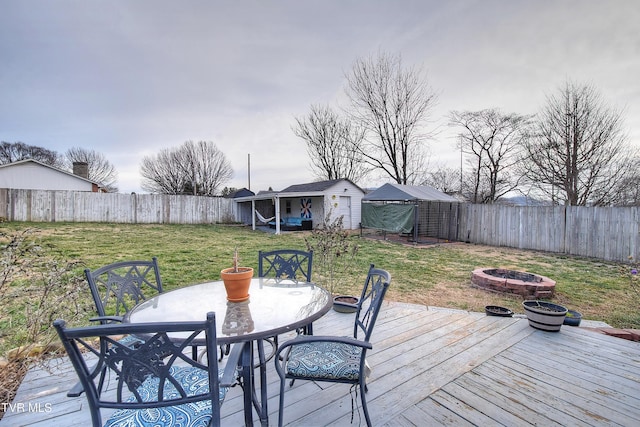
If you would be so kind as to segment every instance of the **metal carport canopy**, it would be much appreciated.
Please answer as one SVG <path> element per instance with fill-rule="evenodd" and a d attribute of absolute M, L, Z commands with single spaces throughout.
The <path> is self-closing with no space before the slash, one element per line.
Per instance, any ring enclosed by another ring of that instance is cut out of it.
<path fill-rule="evenodd" d="M 457 199 L 429 186 L 415 186 L 387 183 L 363 197 L 362 201 L 416 201 L 421 200 L 447 202 L 458 202 Z"/>

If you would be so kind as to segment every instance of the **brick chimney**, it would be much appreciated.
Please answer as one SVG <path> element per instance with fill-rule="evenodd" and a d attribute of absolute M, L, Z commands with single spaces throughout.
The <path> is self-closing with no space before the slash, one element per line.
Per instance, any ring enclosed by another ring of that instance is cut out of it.
<path fill-rule="evenodd" d="M 86 162 L 73 162 L 73 173 L 83 178 L 88 179 L 88 163 Z"/>

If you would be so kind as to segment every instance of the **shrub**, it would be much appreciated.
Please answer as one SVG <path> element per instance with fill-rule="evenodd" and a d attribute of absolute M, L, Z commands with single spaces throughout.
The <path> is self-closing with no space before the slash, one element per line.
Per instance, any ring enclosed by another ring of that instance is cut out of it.
<path fill-rule="evenodd" d="M 9 359 L 36 357 L 57 342 L 57 337 L 50 326 L 56 318 L 63 318 L 70 321 L 76 320 L 92 309 L 91 300 L 88 296 L 88 289 L 81 274 L 77 273 L 79 263 L 62 261 L 56 258 L 51 251 L 39 245 L 32 228 L 14 234 L 0 233 L 0 299 L 12 301 L 12 304 L 0 304 L 0 326 L 3 332 L 0 338 L 0 349 L 7 354 Z"/>
<path fill-rule="evenodd" d="M 341 216 L 332 220 L 330 210 L 319 226 L 315 227 L 309 236 L 305 237 L 305 242 L 308 250 L 313 250 L 314 276 L 314 280 L 321 284 L 333 294 L 338 291 L 345 278 L 350 277 L 349 273 L 355 263 L 358 252 L 358 245 L 349 239 L 349 232 L 343 229 L 343 217 Z"/>

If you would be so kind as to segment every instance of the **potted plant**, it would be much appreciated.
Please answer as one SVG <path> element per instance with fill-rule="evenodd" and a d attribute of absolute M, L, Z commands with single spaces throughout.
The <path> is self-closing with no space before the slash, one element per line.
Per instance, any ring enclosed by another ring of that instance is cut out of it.
<path fill-rule="evenodd" d="M 567 308 L 560 305 L 545 301 L 531 300 L 527 300 L 522 303 L 530 326 L 540 330 L 556 332 L 559 331 L 563 323 L 568 310 Z"/>
<path fill-rule="evenodd" d="M 239 258 L 237 248 L 235 248 L 233 260 L 233 267 L 228 268 L 221 270 L 221 275 L 227 294 L 228 301 L 235 302 L 241 302 L 246 300 L 250 297 L 248 291 L 253 275 L 253 268 L 249 267 L 239 267 Z"/>
<path fill-rule="evenodd" d="M 343 229 L 343 218 L 340 216 L 332 220 L 330 209 L 321 224 L 315 228 L 309 236 L 305 237 L 307 249 L 314 251 L 314 277 L 320 277 L 319 284 L 327 289 L 332 295 L 334 299 L 333 307 L 335 311 L 343 313 L 352 313 L 356 311 L 359 297 L 351 295 L 340 295 L 337 290 L 341 284 L 351 273 L 358 251 L 358 245 L 353 242 L 347 231 Z"/>
<path fill-rule="evenodd" d="M 564 325 L 575 326 L 579 326 L 581 321 L 581 317 L 582 317 L 581 313 L 574 310 L 568 310 L 565 318 L 563 323 Z"/>

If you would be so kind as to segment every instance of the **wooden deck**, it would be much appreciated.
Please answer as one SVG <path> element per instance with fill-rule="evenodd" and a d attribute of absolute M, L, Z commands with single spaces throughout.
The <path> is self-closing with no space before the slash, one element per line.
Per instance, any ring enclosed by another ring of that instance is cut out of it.
<path fill-rule="evenodd" d="M 483 314 L 438 309 L 400 303 L 385 303 L 373 336 L 374 347 L 368 358 L 372 371 L 367 398 L 374 426 L 476 425 L 485 426 L 555 425 L 590 426 L 614 425 L 637 426 L 640 419 L 640 344 L 600 334 L 582 327 L 563 326 L 559 333 L 542 332 L 529 327 L 526 319 L 489 317 Z M 51 374 L 39 369 L 30 371 L 19 390 L 13 408 L 0 422 L 0 427 L 34 426 L 86 426 L 91 424 L 85 398 L 69 399 L 64 393 L 77 380 L 69 365 L 63 360 Z M 348 385 L 297 381 L 286 393 L 285 423 L 298 426 L 350 425 L 353 399 L 359 409 L 359 399 Z M 353 316 L 332 312 L 313 324 L 315 333 L 350 335 Z M 223 426 L 243 425 L 241 389 L 235 386 L 230 392 L 222 408 Z M 277 426 L 278 378 L 270 362 L 268 376 L 270 423 Z M 364 425 L 362 414 L 355 411 L 353 425 Z"/>

